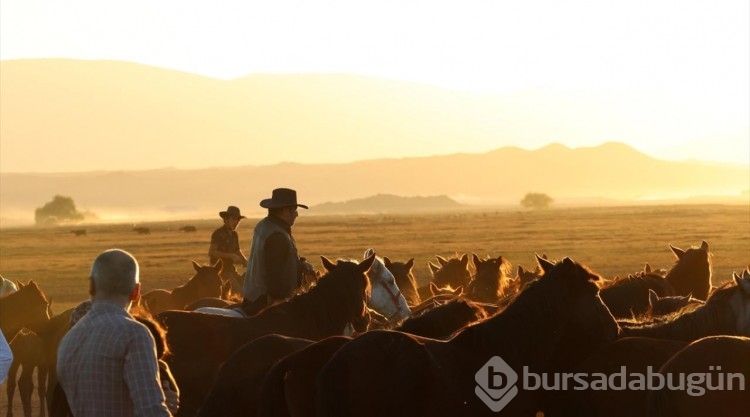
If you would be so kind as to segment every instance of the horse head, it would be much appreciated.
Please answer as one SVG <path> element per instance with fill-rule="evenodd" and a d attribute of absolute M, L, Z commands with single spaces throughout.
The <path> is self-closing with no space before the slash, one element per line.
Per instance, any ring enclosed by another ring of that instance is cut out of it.
<path fill-rule="evenodd" d="M 619 326 L 599 296 L 599 285 L 602 280 L 600 276 L 592 271 L 587 267 L 566 257 L 561 261 L 554 263 L 538 256 L 538 262 L 545 274 L 534 284 L 530 284 L 529 288 L 549 283 L 548 290 L 558 294 L 564 304 L 563 311 L 565 321 L 555 357 L 560 361 L 571 363 L 582 359 L 600 347 L 615 340 L 619 334 Z"/>
<path fill-rule="evenodd" d="M 410 258 L 407 262 L 396 262 L 392 261 L 384 255 L 383 260 L 386 267 L 394 276 L 396 281 L 396 285 L 400 288 L 410 306 L 415 306 L 421 303 L 421 298 L 418 291 L 418 287 L 416 279 L 412 271 L 414 264 L 414 258 Z"/>
<path fill-rule="evenodd" d="M 476 254 L 472 254 L 476 272 L 476 274 L 469 284 L 467 291 L 467 295 L 470 299 L 481 302 L 496 303 L 503 294 L 505 286 L 509 283 L 507 275 L 510 268 L 510 262 L 500 256 L 496 258 L 489 258 L 485 260 L 481 260 Z"/>
<path fill-rule="evenodd" d="M 669 247 L 677 258 L 674 265 L 666 274 L 665 278 L 675 290 L 675 295 L 691 295 L 702 300 L 706 300 L 711 287 L 711 254 L 709 250 L 709 246 L 706 241 L 702 241 L 699 248 L 692 247 L 686 250 L 675 247 L 670 244 Z"/>
<path fill-rule="evenodd" d="M 370 248 L 364 252 L 364 259 L 375 256 L 368 273 L 372 289 L 368 306 L 377 312 L 386 317 L 391 324 L 395 324 L 411 316 L 411 311 L 405 298 L 396 283 L 395 277 L 385 265 L 381 259 L 375 255 L 374 249 Z"/>
<path fill-rule="evenodd" d="M 467 253 L 458 258 L 446 259 L 440 256 L 436 256 L 439 266 L 433 264 L 429 262 L 428 263 L 433 276 L 432 281 L 439 287 L 451 286 L 453 289 L 462 286 L 467 287 L 471 279 L 471 275 L 469 269 L 469 258 Z"/>
<path fill-rule="evenodd" d="M 355 330 L 364 323 L 369 323 L 368 303 L 371 298 L 372 288 L 368 273 L 376 258 L 374 254 L 358 263 L 351 261 L 339 260 L 335 263 L 321 255 L 321 260 L 324 267 L 328 272 L 319 279 L 315 287 L 315 292 L 324 292 L 337 298 L 336 302 L 345 304 L 346 315 L 349 319 L 349 323 L 355 326 Z"/>

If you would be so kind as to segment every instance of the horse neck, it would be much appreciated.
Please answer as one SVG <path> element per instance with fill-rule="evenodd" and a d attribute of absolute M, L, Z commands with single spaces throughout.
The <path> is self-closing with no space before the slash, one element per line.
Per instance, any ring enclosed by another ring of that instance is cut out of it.
<path fill-rule="evenodd" d="M 28 328 L 35 331 L 39 330 L 38 323 L 28 322 L 28 315 L 21 313 L 29 307 L 27 297 L 23 295 L 31 289 L 22 288 L 22 289 L 0 299 L 0 327 L 5 335 L 7 340 L 10 341 L 17 331 L 24 327 Z"/>
<path fill-rule="evenodd" d="M 310 330 L 318 334 L 320 338 L 340 334 L 346 325 L 354 319 L 353 304 L 358 300 L 349 300 L 337 293 L 333 287 L 317 285 L 306 293 L 298 295 L 286 302 L 267 308 L 270 312 L 277 311 L 295 311 L 302 318 L 313 323 L 315 328 Z"/>
<path fill-rule="evenodd" d="M 666 339 L 692 341 L 707 336 L 722 334 L 732 334 L 736 332 L 731 306 L 727 300 L 722 299 L 702 305 L 694 310 L 680 315 L 669 321 L 650 324 L 622 327 L 622 336 L 636 336 Z"/>
<path fill-rule="evenodd" d="M 486 352 L 492 355 L 500 355 L 503 359 L 513 361 L 517 364 L 533 364 L 543 369 L 554 354 L 562 335 L 561 329 L 567 319 L 567 309 L 563 304 L 564 297 L 551 291 L 530 287 L 518 296 L 506 309 L 492 317 L 472 326 L 467 327 L 449 342 L 480 352 Z"/>

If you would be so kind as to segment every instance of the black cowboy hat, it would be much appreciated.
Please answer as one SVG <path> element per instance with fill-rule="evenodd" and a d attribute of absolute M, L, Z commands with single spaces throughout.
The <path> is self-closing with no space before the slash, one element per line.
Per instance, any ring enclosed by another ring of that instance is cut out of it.
<path fill-rule="evenodd" d="M 234 206 L 228 206 L 227 210 L 225 211 L 221 211 L 219 214 L 221 218 L 226 219 L 227 217 L 231 217 L 234 216 L 239 218 L 242 219 L 246 218 L 245 216 L 241 215 L 240 210 L 238 207 Z"/>
<path fill-rule="evenodd" d="M 271 209 L 269 208 L 289 207 L 294 206 L 308 209 L 308 206 L 297 203 L 297 198 L 296 191 L 288 188 L 278 188 L 273 190 L 271 199 L 265 199 L 260 202 L 260 207 Z"/>

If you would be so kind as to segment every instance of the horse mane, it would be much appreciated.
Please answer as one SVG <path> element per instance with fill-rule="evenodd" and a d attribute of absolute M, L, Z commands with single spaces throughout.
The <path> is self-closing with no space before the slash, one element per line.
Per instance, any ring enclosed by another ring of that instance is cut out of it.
<path fill-rule="evenodd" d="M 439 339 L 450 338 L 465 327 L 472 324 L 486 319 L 488 315 L 484 309 L 478 304 L 463 297 L 459 297 L 446 303 L 431 309 L 418 316 L 407 319 L 401 325 L 394 329 L 399 331 L 426 337 Z"/>
<path fill-rule="evenodd" d="M 560 280 L 554 278 L 556 274 L 554 270 L 544 274 L 540 279 L 530 283 L 524 290 L 512 296 L 510 302 L 506 308 L 487 319 L 466 327 L 455 334 L 451 340 L 460 343 L 468 343 L 480 346 L 491 346 L 496 350 L 509 353 L 530 350 L 541 352 L 537 356 L 549 356 L 553 348 L 562 336 L 562 332 L 554 332 L 569 310 L 564 304 L 565 300 L 560 293 Z M 544 340 L 547 334 L 555 334 L 556 340 Z M 518 340 L 528 341 L 525 346 L 519 346 Z M 497 330 L 502 326 L 502 331 Z"/>
<path fill-rule="evenodd" d="M 682 340 L 694 340 L 704 336 L 708 333 L 713 334 L 729 333 L 732 329 L 716 328 L 717 324 L 724 326 L 728 323 L 734 324 L 732 318 L 732 310 L 728 301 L 734 293 L 737 285 L 731 280 L 715 290 L 704 304 L 688 311 L 680 310 L 657 321 L 641 323 L 637 322 L 622 323 L 623 336 L 637 336 L 667 338 Z"/>
<path fill-rule="evenodd" d="M 371 293 L 371 286 L 369 278 L 364 274 L 364 289 L 360 283 L 346 283 L 341 281 L 346 280 L 355 281 L 350 275 L 351 269 L 357 267 L 357 262 L 338 259 L 335 267 L 318 279 L 317 283 L 306 292 L 294 296 L 286 302 L 278 303 L 264 308 L 259 314 L 267 310 L 278 308 L 286 308 L 298 310 L 307 315 L 315 315 L 315 321 L 322 324 L 339 322 L 342 315 L 348 318 L 364 314 L 367 308 L 366 303 Z M 364 298 L 357 297 L 362 290 L 364 290 Z M 343 304 L 342 308 L 333 308 Z"/>

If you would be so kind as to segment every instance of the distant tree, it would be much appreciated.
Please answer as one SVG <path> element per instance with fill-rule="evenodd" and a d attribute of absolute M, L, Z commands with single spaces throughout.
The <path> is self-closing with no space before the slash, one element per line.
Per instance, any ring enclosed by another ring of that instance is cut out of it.
<path fill-rule="evenodd" d="M 534 209 L 544 209 L 548 208 L 552 204 L 554 200 L 546 194 L 542 193 L 527 193 L 524 197 L 519 203 L 525 208 Z"/>
<path fill-rule="evenodd" d="M 56 195 L 51 202 L 46 203 L 43 207 L 35 209 L 35 221 L 36 225 L 52 225 L 62 223 L 68 223 L 82 221 L 84 218 L 84 214 L 77 211 L 74 201 L 71 197 Z"/>

